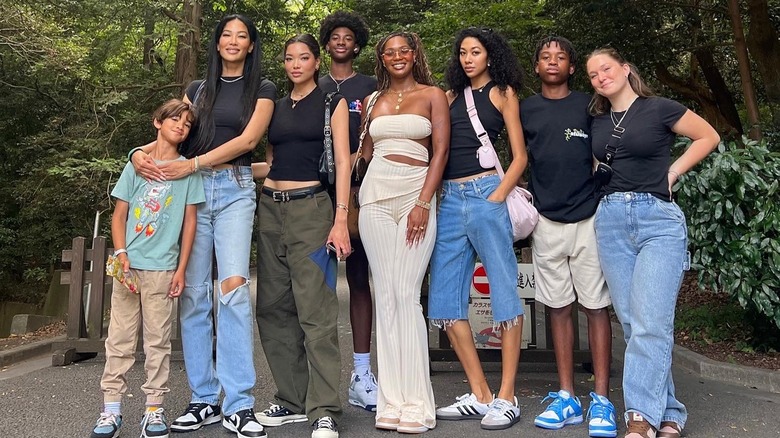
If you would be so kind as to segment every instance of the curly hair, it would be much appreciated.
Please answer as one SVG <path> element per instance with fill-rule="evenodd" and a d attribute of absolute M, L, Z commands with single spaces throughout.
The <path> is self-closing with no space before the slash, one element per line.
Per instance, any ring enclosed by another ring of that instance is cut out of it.
<path fill-rule="evenodd" d="M 375 48 L 376 63 L 375 64 L 375 75 L 378 81 L 377 90 L 381 92 L 387 90 L 390 84 L 390 77 L 383 63 L 383 53 L 386 43 L 391 39 L 395 37 L 401 37 L 406 39 L 408 45 L 414 52 L 414 63 L 412 73 L 414 78 L 418 83 L 431 86 L 436 85 L 430 70 L 422 42 L 416 33 L 403 31 L 396 31 L 382 38 L 377 44 Z"/>
<path fill-rule="evenodd" d="M 369 37 L 369 30 L 367 24 L 361 16 L 353 12 L 339 10 L 325 17 L 320 25 L 319 36 L 319 40 L 320 46 L 325 47 L 330 39 L 331 35 L 336 28 L 345 27 L 351 30 L 355 35 L 355 41 L 358 49 L 354 56 L 355 59 L 368 43 Z"/>
<path fill-rule="evenodd" d="M 595 50 L 587 56 L 587 60 L 599 55 L 605 55 L 610 57 L 616 61 L 621 65 L 628 65 L 630 70 L 627 77 L 629 85 L 636 94 L 641 97 L 648 97 L 656 95 L 652 89 L 644 82 L 635 65 L 625 60 L 621 54 L 615 49 L 611 47 L 604 47 Z M 605 97 L 595 92 L 588 107 L 589 112 L 593 117 L 607 113 L 611 107 L 611 102 Z"/>
<path fill-rule="evenodd" d="M 460 62 L 460 51 L 463 40 L 470 37 L 477 39 L 485 48 L 488 56 L 488 74 L 502 92 L 505 92 L 508 86 L 512 87 L 516 93 L 521 91 L 522 85 L 523 73 L 517 57 L 506 39 L 500 34 L 488 28 L 470 27 L 460 31 L 457 35 L 453 46 L 452 55 L 448 63 L 445 79 L 449 87 L 453 92 L 460 93 L 471 83 Z"/>

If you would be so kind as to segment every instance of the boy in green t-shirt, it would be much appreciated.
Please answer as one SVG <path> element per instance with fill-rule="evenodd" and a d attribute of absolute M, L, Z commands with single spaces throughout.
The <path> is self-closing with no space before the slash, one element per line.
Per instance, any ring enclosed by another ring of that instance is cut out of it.
<path fill-rule="evenodd" d="M 169 370 L 173 300 L 181 294 L 185 285 L 185 272 L 195 234 L 197 204 L 205 202 L 204 188 L 199 173 L 173 181 L 146 181 L 137 174 L 128 162 L 111 194 L 117 199 L 112 221 L 112 235 L 115 251 L 126 277 L 131 276 L 138 279 L 137 288 L 133 292 L 115 278 L 111 302 L 111 316 L 108 336 L 105 343 L 106 362 L 101 384 L 104 397 L 104 408 L 91 434 L 91 438 L 112 438 L 117 436 L 122 423 L 121 398 L 127 389 L 126 374 L 134 362 L 139 321 L 143 318 L 143 339 L 147 380 L 141 388 L 146 395 L 146 412 L 141 423 L 142 437 L 168 437 L 169 429 L 162 406 L 164 394 L 169 391 L 167 385 Z M 171 99 L 156 110 L 152 121 L 157 131 L 157 138 L 150 156 L 157 161 L 183 160 L 177 147 L 188 136 L 194 117 L 190 105 L 178 99 Z"/>

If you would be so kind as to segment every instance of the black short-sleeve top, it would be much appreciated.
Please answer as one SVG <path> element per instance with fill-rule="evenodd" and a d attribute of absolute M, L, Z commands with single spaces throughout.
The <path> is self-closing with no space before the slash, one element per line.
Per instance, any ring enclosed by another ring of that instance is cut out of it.
<path fill-rule="evenodd" d="M 610 181 L 602 190 L 602 196 L 617 192 L 647 192 L 660 199 L 667 200 L 671 198 L 668 187 L 668 170 L 671 163 L 671 149 L 677 135 L 671 129 L 687 111 L 686 107 L 674 101 L 659 97 L 639 97 L 631 105 L 626 116 L 626 122 L 621 125 L 626 129 L 618 143 L 617 150 L 612 165 L 613 175 Z M 605 147 L 614 128 L 611 113 L 595 116 L 592 126 L 593 153 L 598 160 L 605 161 Z M 617 121 L 624 115 L 615 111 L 614 117 Z"/>
<path fill-rule="evenodd" d="M 376 78 L 364 75 L 359 73 L 348 79 L 342 81 L 337 85 L 329 74 L 319 79 L 319 87 L 325 92 L 339 92 L 347 99 L 349 114 L 349 123 L 350 153 L 356 153 L 359 146 L 359 141 L 361 118 L 361 113 L 363 109 L 363 99 L 375 91 L 377 87 L 377 82 Z"/>
<path fill-rule="evenodd" d="M 235 80 L 225 77 L 228 82 L 222 81 L 218 82 L 217 94 L 212 111 L 215 127 L 214 137 L 209 148 L 211 150 L 239 136 L 243 131 L 241 120 L 242 105 L 241 100 L 244 90 L 246 80 L 242 78 Z M 272 101 L 276 100 L 276 87 L 270 80 L 262 79 L 255 99 L 268 99 Z M 185 94 L 190 101 L 195 103 L 195 98 L 199 88 L 204 80 L 194 80 L 187 88 Z M 252 152 L 250 151 L 230 161 L 229 164 L 247 166 L 251 165 Z"/>
<path fill-rule="evenodd" d="M 477 157 L 477 151 L 481 145 L 467 112 L 464 93 L 460 92 L 450 106 L 451 133 L 449 157 L 444 170 L 443 179 L 447 180 L 466 177 L 484 172 L 489 169 L 482 168 Z M 504 126 L 503 116 L 490 100 L 490 91 L 496 84 L 491 82 L 480 90 L 473 90 L 473 96 L 479 119 L 494 146 L 499 135 Z"/>
<path fill-rule="evenodd" d="M 573 91 L 567 96 L 559 99 L 549 99 L 539 94 L 524 99 L 519 106 L 524 136 L 527 147 L 530 172 L 529 189 L 534 196 L 534 204 L 540 214 L 551 220 L 562 223 L 575 223 L 591 217 L 595 213 L 598 203 L 597 189 L 592 172 L 591 126 L 592 118 L 588 113 L 588 107 L 591 97 L 585 93 Z"/>
<path fill-rule="evenodd" d="M 299 101 L 294 109 L 289 95 L 279 99 L 276 103 L 268 131 L 268 143 L 272 145 L 273 157 L 268 178 L 279 181 L 319 181 L 319 161 L 324 149 L 325 93 L 318 87 Z M 340 101 L 345 98 L 339 93 L 332 96 L 331 109 L 331 118 Z"/>

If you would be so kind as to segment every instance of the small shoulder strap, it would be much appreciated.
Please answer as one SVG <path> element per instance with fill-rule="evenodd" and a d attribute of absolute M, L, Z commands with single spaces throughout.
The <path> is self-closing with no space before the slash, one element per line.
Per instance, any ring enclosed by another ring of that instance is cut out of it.
<path fill-rule="evenodd" d="M 331 118 L 331 105 L 333 97 L 336 93 L 334 92 L 326 93 L 325 100 L 324 131 L 324 148 L 326 156 L 329 182 L 330 184 L 334 184 L 335 180 L 335 162 L 332 141 Z"/>
<path fill-rule="evenodd" d="M 475 103 L 471 86 L 467 86 L 463 91 L 466 104 L 467 113 L 478 139 L 483 147 L 488 147 L 495 156 L 496 170 L 500 178 L 504 178 L 504 171 L 501 164 L 494 147 L 490 139 L 479 118 Z"/>

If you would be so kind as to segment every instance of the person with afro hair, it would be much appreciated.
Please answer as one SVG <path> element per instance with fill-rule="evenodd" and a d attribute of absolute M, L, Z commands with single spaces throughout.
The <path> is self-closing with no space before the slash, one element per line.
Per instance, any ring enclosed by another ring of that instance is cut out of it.
<path fill-rule="evenodd" d="M 375 78 L 355 72 L 353 64 L 355 59 L 368 42 L 369 36 L 368 28 L 363 18 L 353 12 L 337 11 L 327 16 L 321 23 L 319 37 L 320 46 L 330 55 L 331 61 L 329 73 L 319 79 L 319 85 L 323 92 L 339 92 L 347 99 L 349 112 L 349 133 L 351 154 L 356 154 L 359 146 L 360 125 L 364 98 L 376 90 L 378 82 Z M 346 260 L 346 275 L 350 293 L 350 318 L 353 335 L 353 352 L 354 366 L 350 382 L 348 398 L 350 404 L 371 411 L 376 411 L 376 380 L 371 370 L 370 353 L 373 312 L 371 292 L 369 286 L 369 274 L 368 261 L 361 241 L 352 237 L 352 245 L 354 252 Z M 350 179 L 354 190 L 360 185 L 360 180 L 353 175 Z"/>

